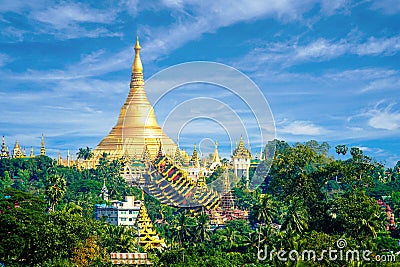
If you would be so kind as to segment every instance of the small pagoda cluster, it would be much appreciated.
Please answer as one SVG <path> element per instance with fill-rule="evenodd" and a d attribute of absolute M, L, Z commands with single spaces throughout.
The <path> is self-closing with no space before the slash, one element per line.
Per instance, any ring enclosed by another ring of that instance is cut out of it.
<path fill-rule="evenodd" d="M 33 147 L 31 147 L 29 157 L 27 154 L 26 148 L 22 148 L 17 140 L 13 149 L 10 154 L 10 152 L 8 146 L 6 145 L 4 136 L 2 136 L 2 142 L 1 149 L 0 158 L 29 158 L 27 157 L 34 158 L 35 156 Z M 41 145 L 40 154 L 38 154 L 42 156 L 46 155 L 46 152 L 44 140 L 44 136 L 42 133 Z"/>
<path fill-rule="evenodd" d="M 21 146 L 17 140 L 13 149 L 10 152 L 3 135 L 2 140 L 0 155 L 0 159 L 5 158 L 33 158 L 36 156 L 46 156 L 46 152 L 44 136 L 42 133 L 41 142 L 40 153 L 37 155 L 35 155 L 33 146 L 30 148 L 30 152 L 28 156 L 27 151 L 25 147 L 21 147 Z M 60 153 L 58 153 L 57 162 L 58 165 L 62 165 L 68 167 L 77 166 L 82 163 L 80 163 L 77 158 L 76 160 L 72 155 L 72 158 L 68 149 L 67 155 L 65 160 L 63 159 L 62 158 Z"/>

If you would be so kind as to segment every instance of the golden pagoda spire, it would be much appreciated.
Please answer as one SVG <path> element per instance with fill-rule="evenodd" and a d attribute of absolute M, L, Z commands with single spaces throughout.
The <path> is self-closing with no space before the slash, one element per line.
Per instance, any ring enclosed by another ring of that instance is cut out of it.
<path fill-rule="evenodd" d="M 215 144 L 215 146 L 213 158 L 213 163 L 220 163 L 220 158 L 218 152 L 218 141 L 216 141 Z"/>
<path fill-rule="evenodd" d="M 163 238 L 160 238 L 157 232 L 154 227 L 152 222 L 147 212 L 144 201 L 144 191 L 142 191 L 142 201 L 138 216 L 136 220 L 137 227 L 138 231 L 139 241 L 139 245 L 143 247 L 144 251 L 156 248 L 160 250 L 166 248 L 166 244 Z"/>
<path fill-rule="evenodd" d="M 198 153 L 196 148 L 196 144 L 194 144 L 194 147 L 192 156 L 191 161 L 190 159 L 192 165 L 196 168 L 199 168 L 200 167 Z"/>
<path fill-rule="evenodd" d="M 142 160 L 145 162 L 149 162 L 151 161 L 151 157 L 150 153 L 148 149 L 147 143 L 145 143 L 143 150 L 142 156 Z"/>
<path fill-rule="evenodd" d="M 41 145 L 40 154 L 41 155 L 43 156 L 46 155 L 45 145 L 44 138 L 44 134 L 42 133 Z"/>
<path fill-rule="evenodd" d="M 15 158 L 22 158 L 22 156 L 21 149 L 19 145 L 18 140 L 17 140 L 13 150 L 12 157 Z"/>
<path fill-rule="evenodd" d="M 60 152 L 58 152 L 57 163 L 58 165 L 62 165 L 62 160 Z"/>
<path fill-rule="evenodd" d="M 164 151 L 177 148 L 174 142 L 166 135 L 158 124 L 155 117 L 154 110 L 147 97 L 145 90 L 143 72 L 143 68 L 140 56 L 141 48 L 137 37 L 136 42 L 134 47 L 135 51 L 134 61 L 133 59 L 129 94 L 124 104 L 121 108 L 117 122 L 108 135 L 104 138 L 100 142 L 93 152 L 94 154 L 93 159 L 96 160 L 105 152 L 109 153 L 111 159 L 120 159 L 125 153 L 123 149 L 132 157 L 141 152 L 146 142 L 152 160 L 157 156 L 159 140 L 162 142 Z"/>
<path fill-rule="evenodd" d="M 183 160 L 181 152 L 179 146 L 177 146 L 175 152 L 174 159 L 174 163 L 178 166 L 182 166 L 183 164 Z"/>
<path fill-rule="evenodd" d="M 31 147 L 30 152 L 30 158 L 34 158 L 34 151 L 33 147 Z"/>
<path fill-rule="evenodd" d="M 159 142 L 159 149 L 157 154 L 157 158 L 158 158 L 162 157 L 164 153 L 163 154 L 163 149 L 162 144 L 160 139 Z"/>
<path fill-rule="evenodd" d="M 132 72 L 135 73 L 141 73 L 143 72 L 143 68 L 140 56 L 140 50 L 141 48 L 139 44 L 138 36 L 136 36 L 136 41 L 134 49 L 135 51 L 135 58 L 132 67 Z"/>

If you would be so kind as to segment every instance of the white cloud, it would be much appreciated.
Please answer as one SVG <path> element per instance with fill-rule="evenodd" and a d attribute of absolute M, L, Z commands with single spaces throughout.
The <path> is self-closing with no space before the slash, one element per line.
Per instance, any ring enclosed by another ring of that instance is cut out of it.
<path fill-rule="evenodd" d="M 385 38 L 380 38 L 370 37 L 367 42 L 359 44 L 354 44 L 352 49 L 354 53 L 361 56 L 366 55 L 381 55 L 379 54 L 387 55 L 391 55 L 397 53 L 400 49 L 400 37 L 398 36 L 393 36 L 395 37 Z"/>
<path fill-rule="evenodd" d="M 371 37 L 363 42 L 357 38 L 355 41 L 353 37 L 344 38 L 337 41 L 321 38 L 312 41 L 303 45 L 299 45 L 299 38 L 294 38 L 290 42 L 264 43 L 261 47 L 257 47 L 242 59 L 242 61 L 251 62 L 247 64 L 252 68 L 256 68 L 261 65 L 268 64 L 275 66 L 277 64 L 283 67 L 287 67 L 307 62 L 319 62 L 326 61 L 346 55 L 373 56 L 380 56 L 378 55 L 389 56 L 400 52 L 400 36 L 392 36 L 394 37 L 380 38 Z"/>
<path fill-rule="evenodd" d="M 371 8 L 375 10 L 379 10 L 386 14 L 392 15 L 397 13 L 400 12 L 400 1 L 396 0 L 374 0 L 372 5 Z"/>
<path fill-rule="evenodd" d="M 366 86 L 360 91 L 361 93 L 373 91 L 391 90 L 399 90 L 400 88 L 400 77 L 398 76 L 391 76 L 393 77 L 389 77 L 381 79 L 373 80 Z"/>
<path fill-rule="evenodd" d="M 321 38 L 307 45 L 301 47 L 295 47 L 294 50 L 293 57 L 289 61 L 298 61 L 302 62 L 307 61 L 322 61 L 337 57 L 345 53 L 348 48 L 348 46 L 344 41 L 340 41 L 336 43 L 328 41 L 328 40 Z"/>
<path fill-rule="evenodd" d="M 7 55 L 3 53 L 0 53 L 0 67 L 2 67 L 7 64 L 7 63 L 11 61 L 11 58 Z"/>
<path fill-rule="evenodd" d="M 278 134 L 283 133 L 295 135 L 302 135 L 313 136 L 320 135 L 324 132 L 327 131 L 322 127 L 318 126 L 313 123 L 309 121 L 304 121 L 296 120 L 298 121 L 289 122 L 289 123 L 285 122 L 283 123 L 284 125 L 282 126 L 278 125 L 278 129 L 277 130 Z"/>
<path fill-rule="evenodd" d="M 50 7 L 44 10 L 34 11 L 31 15 L 32 18 L 38 21 L 52 25 L 55 29 L 64 29 L 69 27 L 77 23 L 98 23 L 107 24 L 112 23 L 115 18 L 115 14 L 109 10 L 105 11 L 92 9 L 87 6 L 83 4 L 63 3 L 63 4 Z"/>
<path fill-rule="evenodd" d="M 373 110 L 369 111 L 367 115 L 371 116 L 370 117 L 368 121 L 368 125 L 374 128 L 378 129 L 382 129 L 391 131 L 396 130 L 400 128 L 400 113 L 395 111 L 392 111 L 394 104 L 391 104 L 383 108 L 379 106 L 382 103 L 378 103 Z"/>
<path fill-rule="evenodd" d="M 121 37 L 122 33 L 108 30 L 107 26 L 115 23 L 118 13 L 122 10 L 127 10 L 126 6 L 132 6 L 128 0 L 123 8 L 119 6 L 113 7 L 108 7 L 94 8 L 84 3 L 70 3 L 72 2 L 50 3 L 47 1 L 8 1 L 14 4 L 7 3 L 0 8 L 0 12 L 14 12 L 28 18 L 29 28 L 21 25 L 17 28 L 13 26 L 12 21 L 2 20 L 7 26 L 1 35 L 17 39 L 19 41 L 23 40 L 24 36 L 29 33 L 34 35 L 47 34 L 53 35 L 56 38 L 61 40 L 85 37 L 92 38 L 96 38 L 101 36 L 110 37 Z"/>
<path fill-rule="evenodd" d="M 272 0 L 266 1 L 234 1 L 227 5 L 225 1 L 193 1 L 184 2 L 176 1 L 166 1 L 166 7 L 173 9 L 180 13 L 177 15 L 177 22 L 169 26 L 156 29 L 143 26 L 139 29 L 141 33 L 145 33 L 150 41 L 144 45 L 151 53 L 146 54 L 146 58 L 153 60 L 162 56 L 190 41 L 200 38 L 205 33 L 211 33 L 222 27 L 226 27 L 241 22 L 261 18 L 271 17 L 286 22 L 297 21 L 302 20 L 302 15 L 311 9 L 317 1 L 312 0 L 302 1 L 301 2 L 289 0 L 276 1 Z"/>

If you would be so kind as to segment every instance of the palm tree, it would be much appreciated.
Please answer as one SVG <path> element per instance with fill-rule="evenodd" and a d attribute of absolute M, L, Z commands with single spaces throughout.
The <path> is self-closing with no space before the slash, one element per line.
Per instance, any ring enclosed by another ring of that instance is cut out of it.
<path fill-rule="evenodd" d="M 175 239 L 177 239 L 179 246 L 182 247 L 185 243 L 189 241 L 192 235 L 190 227 L 190 225 L 188 225 L 188 217 L 185 210 L 184 212 L 180 212 L 174 221 L 173 231 L 175 232 Z"/>
<path fill-rule="evenodd" d="M 208 232 L 209 224 L 209 218 L 207 214 L 203 213 L 201 213 L 199 217 L 197 219 L 197 224 L 194 230 L 195 232 L 195 236 L 198 242 L 204 242 L 209 236 Z"/>
<path fill-rule="evenodd" d="M 49 200 L 50 204 L 49 211 L 53 211 L 56 204 L 64 195 L 66 191 L 66 180 L 61 176 L 57 174 L 52 174 L 48 177 L 47 181 L 48 185 L 46 189 L 46 194 Z"/>
<path fill-rule="evenodd" d="M 225 244 L 223 246 L 227 247 L 228 249 L 232 249 L 236 244 L 239 238 L 238 232 L 239 234 L 239 232 L 231 227 L 227 227 L 224 231 L 222 238 Z"/>
<path fill-rule="evenodd" d="M 102 242 L 103 242 L 102 246 L 108 249 L 108 252 L 132 252 L 136 251 L 137 247 L 137 241 L 135 237 L 135 231 L 131 228 L 124 226 L 118 226 L 109 224 L 105 224 L 103 228 L 102 235 Z"/>
<path fill-rule="evenodd" d="M 288 208 L 284 217 L 284 221 L 281 227 L 281 230 L 285 230 L 288 234 L 292 232 L 292 231 L 301 234 L 306 230 L 308 229 L 308 215 L 306 210 L 304 207 L 302 202 L 297 198 L 290 200 Z"/>
<path fill-rule="evenodd" d="M 339 156 L 339 154 L 345 155 L 347 153 L 348 149 L 349 148 L 345 145 L 337 145 L 335 148 L 336 152 Z"/>
<path fill-rule="evenodd" d="M 261 194 L 258 199 L 257 203 L 255 206 L 255 214 L 257 219 L 263 224 L 271 224 L 275 215 L 277 214 L 277 205 L 273 200 L 271 195 L 265 194 Z"/>
<path fill-rule="evenodd" d="M 78 215 L 82 216 L 83 212 L 83 208 L 80 206 L 72 202 L 66 206 L 64 207 L 63 212 L 67 213 L 71 215 Z"/>
<path fill-rule="evenodd" d="M 86 161 L 86 165 L 88 169 L 88 163 L 87 161 L 93 157 L 93 151 L 92 153 L 91 148 L 87 147 L 85 148 L 79 148 L 79 151 L 77 153 L 77 158 Z"/>

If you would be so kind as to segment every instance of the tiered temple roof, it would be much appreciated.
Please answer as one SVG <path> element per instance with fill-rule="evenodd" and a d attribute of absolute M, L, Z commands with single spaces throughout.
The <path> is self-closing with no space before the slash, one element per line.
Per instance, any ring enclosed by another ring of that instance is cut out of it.
<path fill-rule="evenodd" d="M 160 237 L 155 229 L 151 220 L 147 212 L 144 200 L 144 194 L 142 191 L 142 202 L 136 222 L 138 230 L 139 241 L 139 245 L 146 251 L 150 249 L 157 249 L 161 250 L 167 247 L 164 239 Z"/>
<path fill-rule="evenodd" d="M 241 135 L 239 145 L 237 147 L 233 152 L 233 157 L 240 158 L 252 158 L 251 152 L 245 147 L 242 136 Z"/>

